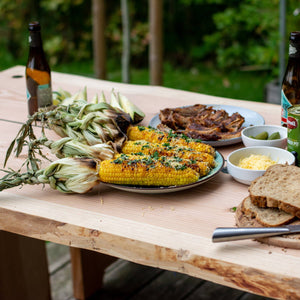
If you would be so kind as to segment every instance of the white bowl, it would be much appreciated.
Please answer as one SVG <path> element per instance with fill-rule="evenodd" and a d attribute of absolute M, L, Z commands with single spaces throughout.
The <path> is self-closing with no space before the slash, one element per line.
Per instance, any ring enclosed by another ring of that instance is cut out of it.
<path fill-rule="evenodd" d="M 263 146 L 276 147 L 285 149 L 287 145 L 287 128 L 281 126 L 273 125 L 258 125 L 256 126 L 251 126 L 246 128 L 242 130 L 241 134 L 243 143 L 246 147 L 257 146 Z M 249 136 L 255 136 L 260 133 L 265 131 L 269 133 L 269 137 L 272 133 L 279 132 L 281 138 L 280 139 L 272 140 L 264 140 L 254 139 Z"/>
<path fill-rule="evenodd" d="M 227 159 L 227 169 L 229 174 L 237 181 L 244 184 L 249 185 L 252 181 L 258 177 L 263 175 L 265 172 L 265 170 L 254 170 L 246 169 L 238 167 L 239 161 L 244 158 L 248 157 L 252 154 L 257 155 L 265 155 L 269 157 L 274 161 L 279 164 L 284 164 L 295 165 L 295 159 L 294 155 L 290 152 L 286 150 L 276 147 L 256 146 L 253 147 L 248 147 L 239 149 L 230 153 Z"/>

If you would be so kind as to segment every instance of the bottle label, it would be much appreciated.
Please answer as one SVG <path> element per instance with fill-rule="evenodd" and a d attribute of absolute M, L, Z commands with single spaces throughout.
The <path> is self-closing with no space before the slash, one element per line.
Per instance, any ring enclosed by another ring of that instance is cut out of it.
<path fill-rule="evenodd" d="M 37 91 L 38 107 L 43 107 L 52 105 L 52 93 L 51 88 L 49 84 L 45 84 L 43 85 L 39 85 Z"/>
<path fill-rule="evenodd" d="M 290 44 L 289 47 L 289 55 L 292 56 L 296 54 L 297 54 L 297 48 Z"/>
<path fill-rule="evenodd" d="M 26 95 L 28 102 L 30 100 L 31 96 L 31 95 L 26 87 Z"/>
<path fill-rule="evenodd" d="M 288 113 L 288 108 L 292 106 L 292 105 L 287 98 L 282 89 L 281 92 L 281 125 L 285 125 L 286 127 L 287 123 Z"/>

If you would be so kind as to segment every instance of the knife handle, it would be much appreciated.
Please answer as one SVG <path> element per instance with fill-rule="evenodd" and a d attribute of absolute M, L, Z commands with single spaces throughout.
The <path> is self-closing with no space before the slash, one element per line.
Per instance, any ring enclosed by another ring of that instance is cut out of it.
<path fill-rule="evenodd" d="M 289 228 L 285 227 L 252 227 L 254 228 L 248 227 L 220 227 L 215 229 L 213 233 L 212 240 L 215 243 L 220 242 L 240 240 L 247 239 L 252 239 L 262 237 L 273 236 L 290 233 L 289 232 Z"/>

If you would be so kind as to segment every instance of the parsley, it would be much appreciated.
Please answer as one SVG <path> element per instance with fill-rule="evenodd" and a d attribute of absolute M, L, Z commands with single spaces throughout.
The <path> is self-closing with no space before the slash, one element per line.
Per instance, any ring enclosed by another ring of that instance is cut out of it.
<path fill-rule="evenodd" d="M 178 162 L 182 162 L 182 158 L 178 157 L 174 157 L 174 160 Z"/>
<path fill-rule="evenodd" d="M 142 161 L 144 163 L 147 165 L 149 165 L 153 164 L 153 160 L 149 157 L 150 158 L 143 158 Z"/>
<path fill-rule="evenodd" d="M 178 137 L 178 134 L 174 133 L 171 129 L 168 134 L 168 138 L 174 138 Z"/>
<path fill-rule="evenodd" d="M 178 170 L 184 170 L 188 167 L 184 164 L 183 165 L 179 165 L 175 166 L 175 169 Z"/>
<path fill-rule="evenodd" d="M 129 163 L 127 163 L 129 166 L 135 164 L 136 164 L 140 161 L 136 159 L 132 160 L 127 162 Z"/>
<path fill-rule="evenodd" d="M 144 153 L 142 152 L 138 152 L 134 154 L 141 156 L 144 156 Z"/>
<path fill-rule="evenodd" d="M 118 164 L 122 164 L 124 162 L 124 158 L 123 160 L 121 157 L 118 158 L 113 161 L 113 163 Z"/>
<path fill-rule="evenodd" d="M 152 158 L 157 159 L 159 158 L 159 154 L 158 151 L 155 151 L 151 156 Z"/>

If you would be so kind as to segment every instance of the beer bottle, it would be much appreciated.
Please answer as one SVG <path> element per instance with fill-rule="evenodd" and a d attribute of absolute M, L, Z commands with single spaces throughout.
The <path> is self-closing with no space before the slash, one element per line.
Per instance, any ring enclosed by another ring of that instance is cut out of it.
<path fill-rule="evenodd" d="M 50 68 L 46 59 L 45 54 L 43 48 L 41 34 L 41 27 L 39 22 L 31 22 L 28 27 L 29 31 L 29 53 L 28 60 L 26 66 L 26 90 L 28 105 L 28 110 L 30 116 L 40 109 L 38 108 L 52 106 L 51 74 Z"/>
<path fill-rule="evenodd" d="M 285 73 L 282 84 L 281 95 L 281 125 L 286 127 L 287 125 L 288 108 L 296 104 L 300 104 L 300 31 L 290 32 L 289 45 L 289 56 L 287 65 Z"/>

